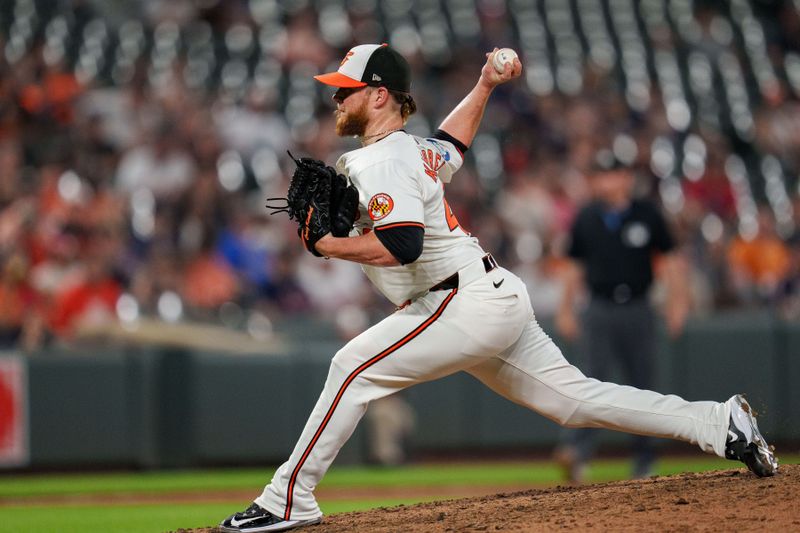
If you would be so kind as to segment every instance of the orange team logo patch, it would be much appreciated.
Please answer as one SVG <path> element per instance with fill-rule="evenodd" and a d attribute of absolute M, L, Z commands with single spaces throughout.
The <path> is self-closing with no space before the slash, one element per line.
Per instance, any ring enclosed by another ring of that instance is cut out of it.
<path fill-rule="evenodd" d="M 368 210 L 370 218 L 375 222 L 384 218 L 392 211 L 394 204 L 392 199 L 388 194 L 380 193 L 373 196 L 368 203 Z"/>

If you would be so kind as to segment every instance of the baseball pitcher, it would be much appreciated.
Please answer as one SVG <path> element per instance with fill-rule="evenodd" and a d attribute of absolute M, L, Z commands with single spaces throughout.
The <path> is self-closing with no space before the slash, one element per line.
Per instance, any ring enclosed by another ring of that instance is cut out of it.
<path fill-rule="evenodd" d="M 410 68 L 404 58 L 388 45 L 366 44 L 350 49 L 337 71 L 314 77 L 319 81 L 336 88 L 336 132 L 341 136 L 358 136 L 363 147 L 342 155 L 333 168 L 313 160 L 299 159 L 284 209 L 298 222 L 298 233 L 304 246 L 314 255 L 359 262 L 372 283 L 398 307 L 394 313 L 352 340 L 333 357 L 325 386 L 289 459 L 277 471 L 269 484 L 248 508 L 225 519 L 220 526 L 223 531 L 242 532 L 281 531 L 321 521 L 322 513 L 312 493 L 363 415 L 369 402 L 410 386 L 461 371 L 468 372 L 501 395 L 568 427 L 603 427 L 637 434 L 677 439 L 697 444 L 703 451 L 742 461 L 758 476 L 774 475 L 778 463 L 758 429 L 748 404 L 738 395 L 722 403 L 710 401 L 688 402 L 680 398 L 588 378 L 565 360 L 559 349 L 538 325 L 523 281 L 497 263 L 459 223 L 446 202 L 444 185 L 454 178 L 475 135 L 493 88 L 520 76 L 523 66 L 513 53 L 509 62 L 495 64 L 497 49 L 488 54 L 477 83 L 430 138 L 417 137 L 402 130 L 416 106 L 412 98 Z"/>

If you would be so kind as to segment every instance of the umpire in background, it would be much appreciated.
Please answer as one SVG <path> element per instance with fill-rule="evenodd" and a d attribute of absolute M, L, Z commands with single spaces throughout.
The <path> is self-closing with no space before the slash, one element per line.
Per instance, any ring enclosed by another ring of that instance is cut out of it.
<path fill-rule="evenodd" d="M 663 216 L 651 201 L 634 198 L 635 177 L 633 171 L 609 150 L 601 150 L 595 157 L 589 179 L 593 200 L 579 212 L 572 226 L 568 254 L 570 260 L 563 295 L 556 317 L 556 329 L 566 340 L 575 341 L 580 337 L 585 362 L 583 370 L 590 377 L 607 382 L 614 360 L 623 370 L 623 383 L 645 390 L 653 389 L 656 336 L 655 314 L 648 297 L 654 274 L 654 261 L 660 261 L 659 272 L 663 273 L 667 291 L 665 315 L 667 328 L 671 336 L 678 336 L 682 331 L 688 309 L 687 285 L 680 260 L 675 251 L 675 243 Z M 567 479 L 574 484 L 582 482 L 587 462 L 593 454 L 595 429 L 581 429 L 568 432 L 567 441 L 557 448 L 554 457 L 564 469 Z M 655 456 L 652 438 L 635 436 L 633 446 L 635 456 L 633 477 L 642 478 L 651 475 Z M 576 301 L 584 284 L 588 290 L 590 298 L 581 329 L 576 314 Z"/>

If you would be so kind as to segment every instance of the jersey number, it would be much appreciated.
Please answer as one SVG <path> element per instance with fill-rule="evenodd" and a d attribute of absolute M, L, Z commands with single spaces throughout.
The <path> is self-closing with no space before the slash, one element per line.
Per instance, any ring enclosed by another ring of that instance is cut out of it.
<path fill-rule="evenodd" d="M 446 199 L 443 198 L 445 216 L 448 227 L 451 232 L 458 228 L 459 224 L 456 217 L 453 213 L 451 208 L 448 203 Z"/>

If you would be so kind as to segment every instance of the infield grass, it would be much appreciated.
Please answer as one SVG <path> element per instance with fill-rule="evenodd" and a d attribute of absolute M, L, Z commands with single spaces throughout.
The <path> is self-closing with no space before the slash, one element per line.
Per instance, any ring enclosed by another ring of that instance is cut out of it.
<path fill-rule="evenodd" d="M 274 472 L 270 469 L 223 469 L 215 470 L 132 473 L 11 475 L 0 476 L 0 532 L 19 533 L 156 532 L 213 525 L 227 515 L 244 507 L 249 502 L 241 498 L 242 492 L 256 496 Z M 319 501 L 324 513 L 329 514 L 440 499 L 436 497 L 398 498 L 382 499 L 380 489 L 386 487 L 426 487 L 429 495 L 431 487 L 442 487 L 444 497 L 448 497 L 444 486 L 484 486 L 492 490 L 508 487 L 556 485 L 560 482 L 559 471 L 552 462 L 493 462 L 408 465 L 396 468 L 334 466 L 325 478 L 319 489 L 375 488 L 374 497 L 354 500 Z M 711 457 L 702 456 L 695 458 L 661 458 L 655 472 L 661 476 L 683 472 L 737 468 L 737 463 Z M 593 461 L 589 471 L 589 482 L 625 479 L 631 470 L 629 461 L 621 459 Z M 153 495 L 164 497 L 161 503 L 124 503 L 124 496 Z M 201 501 L 204 494 L 219 494 L 227 491 L 236 492 L 227 503 Z M 198 494 L 198 503 L 169 503 L 170 494 Z M 783 464 L 800 463 L 800 455 L 780 456 Z M 99 504 L 96 498 L 105 494 L 121 499 Z M 66 496 L 78 498 L 64 503 Z M 80 501 L 81 496 L 96 497 Z"/>

